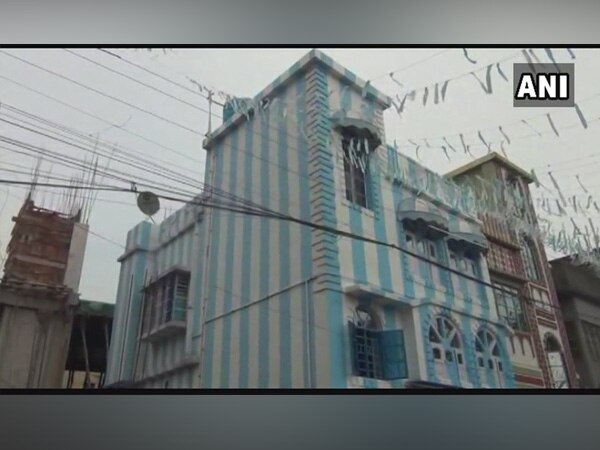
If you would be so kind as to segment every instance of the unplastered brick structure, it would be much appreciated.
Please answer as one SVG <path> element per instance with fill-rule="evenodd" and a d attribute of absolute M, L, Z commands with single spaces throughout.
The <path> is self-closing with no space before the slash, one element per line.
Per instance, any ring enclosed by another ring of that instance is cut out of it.
<path fill-rule="evenodd" d="M 31 388 L 45 387 L 50 388 L 61 388 L 70 340 L 74 310 L 78 303 L 78 290 L 87 235 L 87 225 L 79 223 L 80 213 L 71 216 L 39 207 L 28 197 L 14 220 L 14 225 L 7 251 L 4 275 L 0 284 L 0 371 L 0 387 Z"/>

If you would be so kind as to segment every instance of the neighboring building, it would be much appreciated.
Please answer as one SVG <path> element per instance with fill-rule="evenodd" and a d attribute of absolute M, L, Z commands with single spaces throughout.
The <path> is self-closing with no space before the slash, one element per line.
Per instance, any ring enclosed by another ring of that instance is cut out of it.
<path fill-rule="evenodd" d="M 112 327 L 112 320 L 114 313 L 114 304 L 80 300 L 74 312 L 74 318 L 63 382 L 63 388 L 103 388 L 105 379 L 109 344 Z"/>
<path fill-rule="evenodd" d="M 79 223 L 79 214 L 70 216 L 35 206 L 34 202 L 28 197 L 17 216 L 12 219 L 15 223 L 7 252 L 4 274 L 0 287 L 0 387 L 18 388 L 61 387 L 70 338 L 74 312 L 78 303 L 78 290 L 87 234 L 87 225 Z"/>
<path fill-rule="evenodd" d="M 597 272 L 585 265 L 576 263 L 571 257 L 565 257 L 551 261 L 552 273 L 565 323 L 566 329 L 579 379 L 579 385 L 583 388 L 600 388 L 600 277 Z"/>
<path fill-rule="evenodd" d="M 487 260 L 492 282 L 500 289 L 495 290 L 496 305 L 499 314 L 512 330 L 510 337 L 510 353 L 518 387 L 564 388 L 577 386 L 574 367 L 546 254 L 539 233 L 531 232 L 538 229 L 537 220 L 528 185 L 534 181 L 531 175 L 496 153 L 491 153 L 445 175 L 457 183 L 471 186 L 476 195 L 485 196 L 505 218 L 515 218 L 519 220 L 504 220 L 493 214 L 482 214 L 483 230 L 490 244 Z"/>
<path fill-rule="evenodd" d="M 141 223 L 128 233 L 125 253 L 120 257 L 121 267 L 107 372 L 107 384 L 123 383 L 127 385 L 132 382 L 145 387 L 190 387 L 198 368 L 199 338 L 190 333 L 199 326 L 200 312 L 196 305 L 196 316 L 190 312 L 193 294 L 198 295 L 202 255 L 199 240 L 204 231 L 205 215 L 203 209 L 189 205 L 179 210 L 159 225 L 153 225 L 147 222 Z M 190 347 L 193 341 L 195 348 Z"/>
<path fill-rule="evenodd" d="M 476 218 L 463 213 L 443 199 L 454 194 L 442 191 L 438 197 L 421 194 L 416 181 L 424 178 L 443 189 L 443 179 L 385 144 L 383 113 L 391 104 L 391 100 L 319 51 L 312 51 L 257 96 L 262 108 L 242 114 L 225 111 L 225 122 L 203 142 L 207 151 L 206 184 L 213 187 L 158 226 L 144 221 L 128 233 L 125 253 L 120 257 L 121 269 L 106 384 L 113 386 L 164 387 L 223 387 L 340 388 L 424 386 L 439 387 L 515 387 L 506 324 L 499 319 L 484 255 L 489 247 Z M 250 202 L 313 224 L 313 228 L 280 218 L 264 217 L 193 205 L 202 201 L 225 204 L 221 190 Z M 355 235 L 360 239 L 329 232 L 332 228 Z M 393 175 L 399 170 L 407 175 L 401 182 Z"/>

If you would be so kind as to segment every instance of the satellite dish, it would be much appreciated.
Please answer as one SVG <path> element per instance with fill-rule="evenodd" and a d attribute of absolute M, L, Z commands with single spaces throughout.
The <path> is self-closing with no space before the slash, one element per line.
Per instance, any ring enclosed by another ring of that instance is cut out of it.
<path fill-rule="evenodd" d="M 159 198 L 153 193 L 149 191 L 139 193 L 137 200 L 137 205 L 141 212 L 150 217 L 157 213 L 160 208 Z"/>

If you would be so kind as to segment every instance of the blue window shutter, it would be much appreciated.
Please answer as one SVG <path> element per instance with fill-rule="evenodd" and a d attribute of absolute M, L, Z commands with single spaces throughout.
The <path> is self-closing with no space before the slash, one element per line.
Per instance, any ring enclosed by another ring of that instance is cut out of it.
<path fill-rule="evenodd" d="M 383 378 L 388 380 L 408 378 L 408 372 L 405 347 L 404 336 L 403 330 L 386 330 L 379 333 L 380 344 L 382 359 Z"/>
<path fill-rule="evenodd" d="M 350 338 L 350 353 L 352 364 L 352 371 L 354 375 L 358 374 L 358 369 L 356 349 L 356 337 L 355 339 L 356 331 L 356 327 L 354 323 L 348 320 L 348 326 Z"/>

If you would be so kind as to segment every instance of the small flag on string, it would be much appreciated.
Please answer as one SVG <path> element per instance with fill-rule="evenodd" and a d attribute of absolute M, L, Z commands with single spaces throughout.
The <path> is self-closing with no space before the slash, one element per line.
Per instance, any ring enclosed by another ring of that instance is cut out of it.
<path fill-rule="evenodd" d="M 469 62 L 473 64 L 477 64 L 477 61 L 470 58 L 469 56 L 466 48 L 463 48 L 463 52 L 465 57 Z"/>
<path fill-rule="evenodd" d="M 571 199 L 571 203 L 575 212 L 576 214 L 577 212 L 577 200 L 576 195 L 573 195 Z"/>
<path fill-rule="evenodd" d="M 420 152 L 421 147 L 422 146 L 418 145 L 415 150 L 416 157 L 420 162 L 421 160 L 420 155 L 419 151 Z"/>
<path fill-rule="evenodd" d="M 499 130 L 500 132 L 506 140 L 509 145 L 511 144 L 510 138 L 508 136 L 504 131 L 502 127 L 503 126 L 499 126 Z"/>
<path fill-rule="evenodd" d="M 446 137 L 443 138 L 444 141 L 453 152 L 456 152 L 456 150 L 450 143 Z"/>
<path fill-rule="evenodd" d="M 585 130 L 586 128 L 587 130 L 588 126 L 587 122 L 581 110 L 577 104 L 575 104 L 574 107 L 580 121 Z"/>
<path fill-rule="evenodd" d="M 486 147 L 487 147 L 488 153 L 491 153 L 492 151 L 490 146 L 485 140 L 482 135 L 481 131 L 478 131 L 478 136 L 479 138 Z"/>
<path fill-rule="evenodd" d="M 558 191 L 560 199 L 561 199 L 563 205 L 567 206 L 567 203 L 559 186 L 557 182 L 553 176 L 551 172 L 548 172 L 548 175 L 557 191 Z"/>
<path fill-rule="evenodd" d="M 531 72 L 535 73 L 533 74 L 537 73 L 534 66 L 533 62 L 529 54 L 525 48 L 524 50 L 523 48 L 522 53 L 527 63 L 529 64 Z"/>
<path fill-rule="evenodd" d="M 541 66 L 545 66 L 537 56 L 533 49 L 528 49 L 529 53 L 537 63 L 543 65 Z"/>
<path fill-rule="evenodd" d="M 588 193 L 588 191 L 582 183 L 579 177 L 579 173 L 577 176 L 576 174 L 576 179 L 578 183 L 585 193 Z"/>
<path fill-rule="evenodd" d="M 586 206 L 586 210 L 590 210 L 589 209 L 593 200 L 593 197 L 590 195 L 588 195 L 587 205 Z"/>
<path fill-rule="evenodd" d="M 394 78 L 394 74 L 392 71 L 389 75 L 392 81 L 398 85 L 400 87 L 404 87 L 404 85 L 400 82 Z"/>
<path fill-rule="evenodd" d="M 521 122 L 523 123 L 535 132 L 538 136 L 542 136 L 542 134 L 525 120 L 526 119 L 522 119 Z"/>
<path fill-rule="evenodd" d="M 561 137 L 560 136 L 553 122 L 549 113 L 548 112 L 547 117 L 548 121 L 553 131 L 557 137 Z"/>
<path fill-rule="evenodd" d="M 571 59 L 576 59 L 576 57 L 573 51 L 569 48 L 565 49 L 567 50 L 571 57 Z"/>
<path fill-rule="evenodd" d="M 540 186 L 540 184 L 536 174 L 533 168 L 531 168 L 530 173 L 534 181 L 536 188 L 539 188 Z"/>
<path fill-rule="evenodd" d="M 548 57 L 553 64 L 555 68 L 555 70 L 559 73 L 561 72 L 559 67 L 556 61 L 552 51 L 550 48 L 545 48 L 545 51 Z"/>
<path fill-rule="evenodd" d="M 485 84 L 480 80 L 476 74 L 476 72 L 471 72 L 471 73 L 478 82 L 486 94 L 492 94 L 491 70 L 493 66 L 492 64 L 491 64 L 487 66 L 486 73 L 486 82 Z"/>
<path fill-rule="evenodd" d="M 499 74 L 504 80 L 508 82 L 509 80 L 503 71 L 500 65 L 500 63 L 497 63 L 496 66 L 497 70 Z"/>
<path fill-rule="evenodd" d="M 461 143 L 463 147 L 465 153 L 467 153 L 468 150 L 464 140 L 464 138 L 463 134 L 458 135 L 460 136 Z"/>
<path fill-rule="evenodd" d="M 448 85 L 450 80 L 446 80 L 442 86 L 441 91 L 441 95 L 442 101 L 445 101 L 445 98 Z"/>
<path fill-rule="evenodd" d="M 451 158 L 450 158 L 446 147 L 444 146 L 441 147 L 443 151 L 449 162 L 451 162 Z"/>

